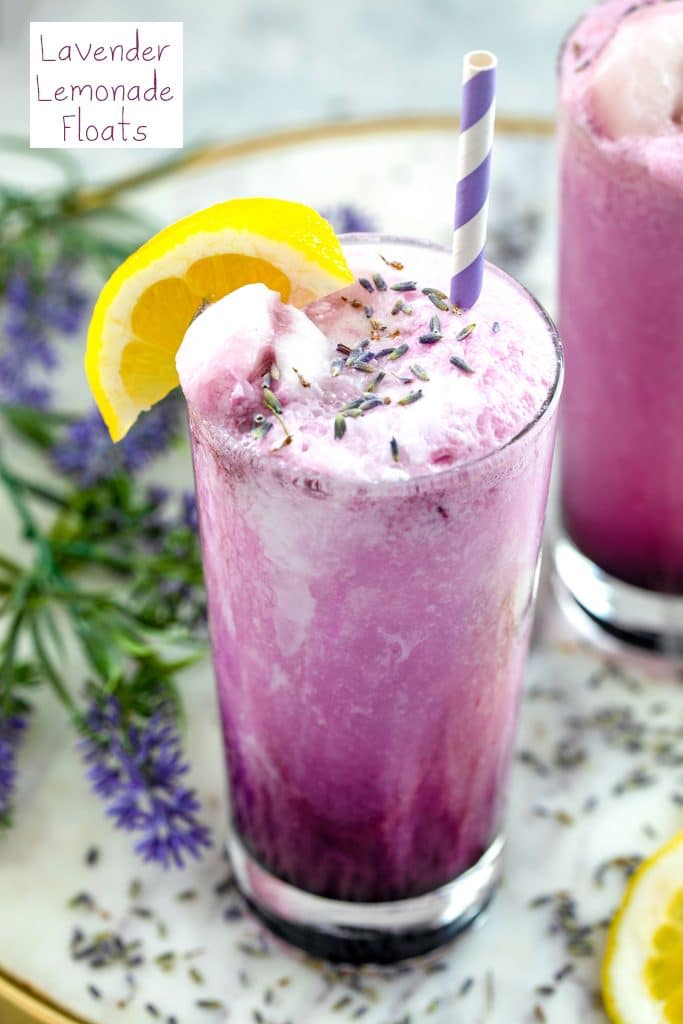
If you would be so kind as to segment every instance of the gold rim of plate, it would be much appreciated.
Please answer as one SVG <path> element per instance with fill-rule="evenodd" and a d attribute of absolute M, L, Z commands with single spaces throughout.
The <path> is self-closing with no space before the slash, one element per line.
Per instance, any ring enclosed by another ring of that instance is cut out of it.
<path fill-rule="evenodd" d="M 0 1019 L 3 1024 L 92 1024 L 87 1019 L 78 1016 L 52 1002 L 50 998 L 28 984 L 20 981 L 0 969 Z"/>
<path fill-rule="evenodd" d="M 176 163 L 169 173 L 174 177 L 215 164 L 271 151 L 331 140 L 383 134 L 438 131 L 457 131 L 458 119 L 454 114 L 426 112 L 358 120 L 335 121 L 303 126 L 225 142 L 218 142 L 193 151 Z M 8 1024 L 90 1024 L 85 1018 L 76 1016 L 24 982 L 4 972 L 0 965 L 0 1019 Z M 499 114 L 496 118 L 496 132 L 501 135 L 543 137 L 552 137 L 554 130 L 553 119 L 528 116 Z M 83 190 L 80 199 L 85 207 L 97 199 L 103 191 L 109 191 L 111 186 Z M 128 187 L 143 186 L 155 179 L 145 171 L 129 178 Z"/>

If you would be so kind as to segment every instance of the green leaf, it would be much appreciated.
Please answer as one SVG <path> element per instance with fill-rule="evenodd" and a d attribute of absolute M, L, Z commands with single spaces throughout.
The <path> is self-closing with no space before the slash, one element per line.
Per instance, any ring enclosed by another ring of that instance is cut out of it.
<path fill-rule="evenodd" d="M 65 684 L 55 667 L 42 637 L 39 618 L 34 617 L 31 623 L 31 634 L 37 661 L 50 682 L 56 694 L 67 709 L 71 711 L 74 707 L 74 701 Z"/>
<path fill-rule="evenodd" d="M 0 404 L 0 412 L 8 425 L 14 432 L 41 449 L 48 449 L 56 442 L 60 427 L 73 421 L 73 417 L 66 414 L 47 413 L 43 411 L 38 412 L 33 408 L 15 405 Z"/>

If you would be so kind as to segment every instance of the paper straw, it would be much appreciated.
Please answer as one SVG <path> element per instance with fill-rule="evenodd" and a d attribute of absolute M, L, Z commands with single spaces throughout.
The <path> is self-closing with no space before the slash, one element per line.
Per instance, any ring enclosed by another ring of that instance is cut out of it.
<path fill-rule="evenodd" d="M 479 298 L 483 281 L 491 156 L 495 114 L 496 56 L 488 51 L 472 51 L 464 56 L 460 130 L 457 165 L 455 217 L 453 243 L 453 272 L 450 291 L 451 302 L 464 309 L 471 308 Z"/>

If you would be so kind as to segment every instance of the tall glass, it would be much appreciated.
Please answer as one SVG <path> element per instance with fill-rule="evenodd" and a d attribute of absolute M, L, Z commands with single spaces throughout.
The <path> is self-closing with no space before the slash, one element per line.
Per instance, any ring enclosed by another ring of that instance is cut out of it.
<path fill-rule="evenodd" d="M 682 1 L 635 5 L 628 0 L 610 0 L 592 9 L 574 29 L 561 53 L 558 127 L 560 171 L 559 321 L 568 360 L 562 436 L 562 500 L 564 531 L 555 559 L 568 607 L 579 607 L 613 635 L 651 649 L 683 657 L 683 129 L 675 121 L 637 137 L 606 132 L 595 109 L 595 76 L 615 32 L 640 32 L 644 54 L 650 46 L 642 33 L 661 15 L 683 17 Z M 636 63 L 623 97 L 606 93 L 624 118 L 624 106 L 640 87 L 640 102 L 653 107 L 661 98 L 637 79 L 641 71 Z"/>
<path fill-rule="evenodd" d="M 541 319 L 556 357 L 556 376 L 543 408 L 511 442 L 475 461 L 405 481 L 366 484 L 309 475 L 278 460 L 254 464 L 239 445 L 215 434 L 190 405 L 189 414 L 214 659 L 227 756 L 233 819 L 229 845 L 239 885 L 254 909 L 278 934 L 317 955 L 350 962 L 387 962 L 430 950 L 470 922 L 491 898 L 501 867 L 501 819 L 534 599 L 562 372 L 561 350 L 554 328 L 532 296 L 510 280 L 523 296 L 530 324 Z M 345 249 L 370 240 L 377 246 L 397 240 L 364 235 L 342 238 Z M 429 243 L 400 239 L 403 249 Z M 450 256 L 443 250 L 446 275 Z"/>

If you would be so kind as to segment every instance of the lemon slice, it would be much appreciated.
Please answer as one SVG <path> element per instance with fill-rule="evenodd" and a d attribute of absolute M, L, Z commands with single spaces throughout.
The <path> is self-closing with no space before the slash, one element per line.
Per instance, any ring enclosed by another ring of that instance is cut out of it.
<path fill-rule="evenodd" d="M 642 865 L 629 884 L 621 906 L 611 925 L 602 973 L 603 996 L 609 1017 L 616 1024 L 683 1024 L 683 831 Z"/>
<path fill-rule="evenodd" d="M 97 300 L 89 327 L 85 365 L 90 388 L 114 441 L 122 439 L 140 413 L 161 399 L 178 384 L 174 356 L 192 319 L 203 307 L 245 284 L 259 282 L 280 293 L 282 300 L 301 307 L 344 286 L 353 279 L 332 226 L 308 206 L 281 200 L 260 198 L 231 200 L 197 212 L 162 230 L 133 254 L 112 274 Z"/>

